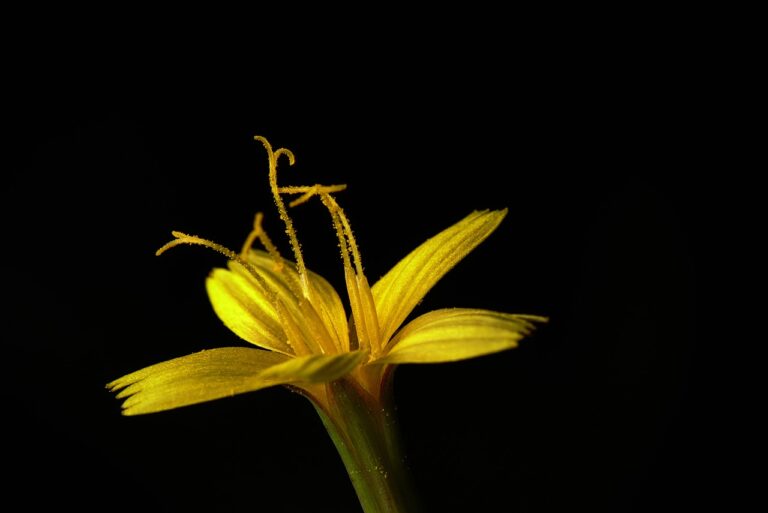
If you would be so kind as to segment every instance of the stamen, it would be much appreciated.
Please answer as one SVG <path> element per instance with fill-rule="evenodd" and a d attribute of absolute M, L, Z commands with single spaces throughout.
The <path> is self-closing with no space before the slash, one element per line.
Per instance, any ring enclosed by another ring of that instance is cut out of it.
<path fill-rule="evenodd" d="M 261 229 L 261 220 L 263 216 L 262 212 L 258 212 L 255 217 L 252 230 L 247 237 L 242 247 L 240 254 L 242 258 L 246 258 L 248 251 L 252 248 L 253 244 L 258 237 Z"/>
<path fill-rule="evenodd" d="M 354 272 L 351 267 L 345 266 L 345 278 L 352 314 L 353 322 L 357 336 L 358 348 L 362 350 L 371 351 L 372 349 L 371 339 L 365 322 L 359 290 L 355 277 Z"/>
<path fill-rule="evenodd" d="M 231 260 L 238 262 L 241 265 L 255 278 L 258 283 L 270 296 L 271 302 L 274 302 L 275 294 L 257 270 L 249 262 L 233 251 L 217 243 L 193 235 L 189 235 L 178 231 L 172 231 L 172 235 L 176 238 L 164 245 L 156 251 L 156 256 L 159 256 L 169 249 L 182 244 L 199 245 L 212 249 L 222 254 Z"/>
<path fill-rule="evenodd" d="M 297 270 L 301 280 L 301 286 L 302 292 L 305 297 L 309 297 L 309 290 L 306 273 L 306 268 L 293 224 L 291 219 L 288 215 L 285 205 L 280 195 L 280 191 L 277 182 L 277 160 L 280 155 L 286 155 L 289 160 L 289 165 L 294 165 L 296 159 L 291 151 L 284 148 L 273 151 L 270 143 L 263 136 L 255 136 L 254 138 L 262 143 L 267 151 L 269 159 L 269 177 L 270 187 L 281 219 L 285 225 L 286 231 L 293 251 L 297 266 Z"/>
<path fill-rule="evenodd" d="M 330 194 L 324 194 L 328 203 L 329 207 L 339 218 L 344 228 L 344 232 L 348 241 L 350 251 L 351 249 L 356 271 L 358 275 L 364 275 L 363 271 L 360 254 L 352 232 L 351 226 L 343 210 Z"/>
<path fill-rule="evenodd" d="M 329 194 L 321 194 L 321 200 L 324 205 L 329 210 L 335 230 L 336 230 L 342 257 L 344 268 L 352 268 L 347 241 L 344 232 L 343 226 L 338 217 L 338 205 Z"/>
<path fill-rule="evenodd" d="M 241 251 L 241 257 L 246 258 L 248 252 L 257 238 L 270 255 L 275 263 L 276 270 L 279 271 L 283 268 L 284 262 L 277 248 L 273 243 L 262 226 L 263 216 L 263 212 L 258 212 L 255 217 L 254 222 L 254 227 L 248 236 Z"/>
<path fill-rule="evenodd" d="M 356 275 L 358 290 L 359 290 L 361 302 L 363 306 L 364 321 L 369 335 L 372 349 L 374 356 L 377 356 L 381 351 L 380 331 L 377 313 L 371 290 L 365 275 L 363 273 Z"/>
<path fill-rule="evenodd" d="M 302 297 L 302 292 L 300 284 L 292 273 L 283 273 L 285 262 L 278 250 L 262 226 L 263 214 L 258 212 L 254 220 L 254 228 L 249 235 L 241 251 L 241 257 L 247 261 L 248 252 L 257 238 L 260 241 L 267 251 L 273 261 L 275 272 L 280 273 L 284 278 L 292 294 L 297 298 Z"/>
<path fill-rule="evenodd" d="M 345 272 L 345 279 L 356 328 L 361 349 L 370 349 L 374 357 L 381 351 L 379 336 L 379 324 L 375 306 L 368 282 L 363 272 L 360 254 L 353 235 L 350 224 L 342 209 L 331 195 L 326 193 L 321 195 L 321 200 L 330 212 L 340 245 Z M 349 253 L 351 249 L 356 271 L 353 271 Z"/>

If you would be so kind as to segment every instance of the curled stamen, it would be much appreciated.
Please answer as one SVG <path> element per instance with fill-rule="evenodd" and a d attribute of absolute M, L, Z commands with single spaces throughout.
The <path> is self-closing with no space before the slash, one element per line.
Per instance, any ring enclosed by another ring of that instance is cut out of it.
<path fill-rule="evenodd" d="M 292 152 L 284 148 L 273 151 L 270 143 L 263 136 L 255 136 L 255 139 L 261 142 L 267 151 L 269 159 L 269 178 L 270 186 L 280 217 L 284 224 L 293 251 L 297 266 L 297 271 L 301 280 L 301 287 L 304 297 L 309 297 L 309 288 L 306 274 L 307 274 L 305 265 L 296 233 L 291 219 L 288 215 L 285 205 L 281 197 L 277 181 L 277 160 L 280 155 L 285 155 L 288 157 L 290 166 L 295 163 L 295 158 Z"/>
<path fill-rule="evenodd" d="M 280 155 L 285 155 L 289 160 L 289 165 L 292 166 L 295 164 L 295 157 L 293 153 L 289 150 L 285 148 L 280 148 L 274 151 L 274 157 L 276 162 Z M 262 137 L 256 135 L 256 139 L 261 140 L 263 142 L 267 140 Z"/>

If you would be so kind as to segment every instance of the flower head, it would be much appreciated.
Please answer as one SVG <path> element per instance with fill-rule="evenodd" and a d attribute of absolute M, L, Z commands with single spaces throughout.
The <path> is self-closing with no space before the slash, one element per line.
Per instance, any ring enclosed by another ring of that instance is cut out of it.
<path fill-rule="evenodd" d="M 334 195 L 346 185 L 279 186 L 277 180 L 278 159 L 282 156 L 293 166 L 295 156 L 285 148 L 274 150 L 265 138 L 257 136 L 267 151 L 269 162 L 269 184 L 293 251 L 292 260 L 284 258 L 263 229 L 261 212 L 256 215 L 253 229 L 239 254 L 204 238 L 173 231 L 174 239 L 158 250 L 158 254 L 180 244 L 202 245 L 220 252 L 229 259 L 227 268 L 215 268 L 206 280 L 206 288 L 215 313 L 231 331 L 255 347 L 231 347 L 211 349 L 159 363 L 122 377 L 106 385 L 124 399 L 123 414 L 130 415 L 161 411 L 283 384 L 308 396 L 318 408 L 328 411 L 333 388 L 327 385 L 343 378 L 376 402 L 383 402 L 392 370 L 397 364 L 447 362 L 476 357 L 516 347 L 543 317 L 464 308 L 451 308 L 432 311 L 405 322 L 416 306 L 437 281 L 497 228 L 507 211 L 475 211 L 417 247 L 371 287 L 363 271 L 361 256 L 348 219 Z M 317 197 L 328 210 L 341 250 L 347 299 L 351 312 L 348 316 L 338 292 L 321 276 L 307 269 L 288 208 L 301 204 Z M 286 207 L 283 195 L 296 196 Z M 252 248 L 257 241 L 264 249 Z"/>

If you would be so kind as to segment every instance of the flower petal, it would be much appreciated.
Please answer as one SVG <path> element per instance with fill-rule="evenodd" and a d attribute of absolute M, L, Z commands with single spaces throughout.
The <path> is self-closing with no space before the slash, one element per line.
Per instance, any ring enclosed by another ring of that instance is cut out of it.
<path fill-rule="evenodd" d="M 293 358 L 266 370 L 260 374 L 260 378 L 278 380 L 282 382 L 301 383 L 316 383 L 333 381 L 346 375 L 362 362 L 367 355 L 365 351 L 354 351 L 333 355 L 311 355 Z"/>
<path fill-rule="evenodd" d="M 475 211 L 457 223 L 429 239 L 414 250 L 396 265 L 373 286 L 372 291 L 379 318 L 382 341 L 387 341 L 431 288 L 452 268 L 496 229 L 506 214 L 507 209 L 497 211 Z"/>
<path fill-rule="evenodd" d="M 203 351 L 170 360 L 150 366 L 122 377 L 108 384 L 108 388 L 113 391 L 120 391 L 117 398 L 126 398 L 123 404 L 123 415 L 135 415 L 162 411 L 217 399 L 285 383 L 279 376 L 264 378 L 259 375 L 262 371 L 283 363 L 292 358 L 277 353 L 251 348 L 228 347 Z"/>
<path fill-rule="evenodd" d="M 309 301 L 303 298 L 300 288 L 300 278 L 292 262 L 285 261 L 278 271 L 274 260 L 266 252 L 253 250 L 248 254 L 248 262 L 259 275 L 260 279 L 238 262 L 230 261 L 227 269 L 214 269 L 206 283 L 210 300 L 216 313 L 228 328 L 245 340 L 260 347 L 290 355 L 305 351 L 320 352 L 320 346 L 331 352 L 349 350 L 347 322 L 342 303 L 337 293 L 327 281 L 315 273 L 308 271 L 308 279 L 311 290 Z M 285 307 L 282 315 L 288 313 L 297 322 L 299 339 L 291 340 L 286 331 L 284 320 L 276 307 L 277 300 Z"/>
<path fill-rule="evenodd" d="M 388 354 L 373 363 L 429 363 L 448 362 L 476 357 L 516 347 L 520 339 L 532 332 L 535 327 L 534 322 L 546 322 L 547 318 L 535 316 L 510 314 L 477 309 L 443 309 L 430 312 L 418 317 L 406 325 L 392 340 Z"/>
<path fill-rule="evenodd" d="M 228 328 L 241 338 L 260 347 L 292 356 L 294 352 L 287 342 L 287 338 L 280 323 L 276 310 L 261 287 L 241 274 L 220 268 L 213 270 L 206 281 L 206 288 L 212 305 L 217 315 Z"/>

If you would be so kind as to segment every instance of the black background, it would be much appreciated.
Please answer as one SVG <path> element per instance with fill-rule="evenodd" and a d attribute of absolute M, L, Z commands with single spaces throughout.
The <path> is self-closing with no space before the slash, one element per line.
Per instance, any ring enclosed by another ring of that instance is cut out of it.
<path fill-rule="evenodd" d="M 175 229 L 197 234 L 238 249 L 257 210 L 264 210 L 272 236 L 286 249 L 267 186 L 265 151 L 252 137 L 258 133 L 296 153 L 297 166 L 281 171 L 285 183 L 348 183 L 338 198 L 355 228 L 369 279 L 373 282 L 420 242 L 476 209 L 509 207 L 509 215 L 497 231 L 438 284 L 415 313 L 454 305 L 547 315 L 552 322 L 511 352 L 453 364 L 400 367 L 395 389 L 408 456 L 427 511 L 683 511 L 733 500 L 722 475 L 730 450 L 720 439 L 723 401 L 702 312 L 711 231 L 710 186 L 701 169 L 717 165 L 721 156 L 708 137 L 718 109 L 710 103 L 713 48 L 670 30 L 662 44 L 647 34 L 620 41 L 578 33 L 521 38 L 485 34 L 482 39 L 455 37 L 397 51 L 383 43 L 357 50 L 349 39 L 322 51 L 308 42 L 293 55 L 276 55 L 273 48 L 211 47 L 207 41 L 175 40 L 137 55 L 132 40 L 105 51 L 98 37 L 16 58 L 6 97 L 6 173 L 3 207 L 8 329 L 4 342 L 3 373 L 5 496 L 32 506 L 48 501 L 94 510 L 326 512 L 359 511 L 354 492 L 329 439 L 307 400 L 280 388 L 148 416 L 125 418 L 104 383 L 140 367 L 207 348 L 243 344 L 213 315 L 202 284 L 207 273 L 224 259 L 206 250 L 182 247 L 158 258 L 153 255 Z M 293 213 L 308 265 L 341 286 L 341 268 L 330 223 L 319 205 L 306 205 Z"/>

